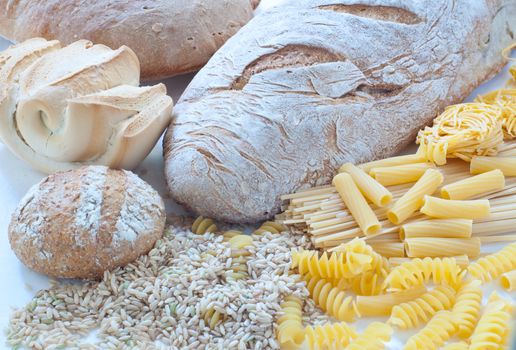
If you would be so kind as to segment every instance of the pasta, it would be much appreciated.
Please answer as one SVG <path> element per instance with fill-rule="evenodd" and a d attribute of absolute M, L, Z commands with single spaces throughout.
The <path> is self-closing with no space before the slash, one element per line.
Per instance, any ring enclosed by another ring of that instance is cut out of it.
<path fill-rule="evenodd" d="M 382 207 L 388 205 L 392 200 L 392 195 L 385 187 L 370 176 L 361 169 L 357 167 L 350 163 L 345 163 L 340 169 L 340 171 L 348 173 L 352 178 L 355 183 L 363 195 L 370 201 L 377 206 Z"/>
<path fill-rule="evenodd" d="M 376 216 L 357 187 L 350 175 L 345 173 L 340 173 L 333 178 L 333 183 L 343 201 L 346 205 L 362 231 L 363 231 L 365 235 L 369 235 L 377 233 L 381 229 L 381 225 Z"/>
<path fill-rule="evenodd" d="M 346 292 L 332 285 L 330 281 L 316 277 L 304 276 L 304 279 L 307 283 L 307 287 L 314 302 L 323 310 L 340 321 L 346 321 L 350 322 L 354 320 L 355 316 L 360 316 L 357 308 L 352 296 L 346 296 Z"/>
<path fill-rule="evenodd" d="M 444 257 L 446 258 L 432 258 L 428 257 L 423 259 L 416 258 L 402 264 L 392 269 L 386 278 L 384 283 L 387 290 L 392 291 L 407 289 L 427 283 L 431 280 L 436 284 L 447 284 L 453 287 L 458 286 L 461 280 L 461 270 L 454 258 Z"/>
<path fill-rule="evenodd" d="M 487 282 L 497 278 L 504 273 L 516 269 L 516 243 L 512 243 L 507 245 L 499 251 L 480 258 L 475 262 L 469 265 L 468 270 L 471 276 L 485 282 Z"/>
<path fill-rule="evenodd" d="M 238 234 L 229 239 L 229 243 L 231 248 L 231 253 L 232 261 L 231 268 L 229 276 L 230 277 L 236 280 L 245 278 L 249 277 L 247 264 L 248 256 L 251 254 L 247 248 L 253 245 L 253 240 L 251 236 L 243 234 Z"/>
<path fill-rule="evenodd" d="M 414 300 L 422 295 L 426 292 L 426 288 L 423 286 L 419 286 L 414 288 L 391 293 L 371 296 L 357 296 L 356 301 L 357 308 L 361 316 L 387 316 L 391 314 L 392 308 L 396 305 Z"/>
<path fill-rule="evenodd" d="M 358 166 L 367 173 L 374 168 L 389 167 L 415 163 L 426 162 L 424 155 L 418 152 L 419 153 L 414 154 L 398 156 L 388 158 L 365 163 Z"/>
<path fill-rule="evenodd" d="M 473 221 L 470 219 L 433 219 L 431 220 L 424 220 L 405 224 L 400 227 L 399 235 L 402 241 L 406 238 L 429 237 L 454 238 L 469 238 L 472 234 Z"/>
<path fill-rule="evenodd" d="M 441 350 L 468 350 L 469 348 L 469 344 L 465 342 L 461 341 L 459 342 L 449 343 L 441 348 Z"/>
<path fill-rule="evenodd" d="M 484 312 L 472 334 L 470 340 L 470 350 L 481 350 L 502 349 L 507 342 L 510 328 L 509 327 L 511 319 L 511 309 L 510 304 L 493 293 L 489 299 Z"/>
<path fill-rule="evenodd" d="M 439 285 L 434 289 L 411 301 L 394 306 L 390 317 L 388 323 L 401 329 L 405 329 L 417 327 L 423 323 L 426 323 L 435 314 L 439 311 L 450 309 L 455 301 L 455 291 L 450 285 Z"/>
<path fill-rule="evenodd" d="M 375 260 L 372 265 L 372 269 L 364 272 L 350 279 L 348 283 L 355 294 L 359 295 L 375 295 L 380 294 L 383 290 L 383 282 L 385 278 L 390 270 L 390 267 L 387 258 L 381 258 Z"/>
<path fill-rule="evenodd" d="M 516 157 L 479 157 L 481 156 L 472 158 L 470 166 L 470 174 L 479 174 L 498 169 L 506 176 L 516 176 Z"/>
<path fill-rule="evenodd" d="M 457 333 L 461 338 L 465 339 L 470 337 L 479 319 L 483 293 L 481 286 L 481 282 L 478 280 L 472 280 L 469 282 L 462 285 L 458 291 L 455 304 L 453 307 L 452 312 L 457 328 Z"/>
<path fill-rule="evenodd" d="M 477 97 L 478 102 L 486 103 L 498 106 L 502 109 L 502 125 L 505 139 L 512 139 L 516 137 L 516 88 L 510 89 L 499 89 Z"/>
<path fill-rule="evenodd" d="M 408 183 L 417 181 L 424 173 L 427 169 L 436 167 L 431 163 L 415 163 L 413 164 L 408 164 L 388 167 L 376 168 L 372 168 L 369 173 L 372 177 L 376 179 L 379 183 L 385 186 L 390 186 Z"/>
<path fill-rule="evenodd" d="M 461 256 L 457 256 L 449 257 L 455 259 L 457 264 L 460 268 L 466 268 L 469 264 L 469 259 L 467 255 L 459 255 Z M 392 267 L 401 265 L 403 263 L 408 262 L 414 260 L 411 258 L 399 258 L 395 257 L 393 258 L 389 258 L 389 263 Z"/>
<path fill-rule="evenodd" d="M 479 237 L 465 238 L 446 238 L 421 237 L 417 238 L 411 238 L 405 239 L 405 250 L 408 257 L 416 258 L 431 257 L 450 257 L 464 254 L 471 258 L 476 258 L 480 253 L 481 242 Z"/>
<path fill-rule="evenodd" d="M 223 321 L 225 317 L 224 313 L 219 311 L 212 307 L 212 308 L 207 309 L 205 313 L 204 314 L 203 318 L 207 326 L 211 328 L 212 329 L 214 329 L 216 325 Z"/>
<path fill-rule="evenodd" d="M 443 113 L 433 120 L 433 127 L 426 127 L 418 133 L 417 142 L 420 146 L 420 152 L 426 155 L 426 159 L 440 165 L 446 164 L 446 158 L 459 158 L 469 162 L 474 155 L 489 156 L 496 155 L 498 146 L 503 143 L 502 118 L 502 110 L 498 106 L 481 103 L 463 103 L 447 107 Z"/>
<path fill-rule="evenodd" d="M 388 258 L 393 257 L 405 257 L 405 250 L 403 242 L 369 242 L 372 248 L 379 254 L 383 256 Z"/>
<path fill-rule="evenodd" d="M 290 295 L 285 298 L 284 302 L 280 305 L 282 314 L 277 321 L 277 338 L 280 345 L 287 347 L 299 347 L 303 342 L 305 338 L 305 330 L 302 323 L 302 312 L 303 302 L 300 298 Z"/>
<path fill-rule="evenodd" d="M 496 169 L 491 171 L 468 178 L 442 187 L 441 192 L 441 197 L 445 199 L 462 200 L 470 198 L 478 195 L 496 190 L 502 190 L 505 186 L 505 178 L 503 173 L 498 169 Z"/>
<path fill-rule="evenodd" d="M 252 233 L 255 234 L 260 235 L 266 232 L 269 232 L 275 234 L 283 232 L 288 230 L 285 226 L 276 222 L 270 221 L 266 221 L 256 230 Z"/>
<path fill-rule="evenodd" d="M 336 323 L 327 323 L 316 327 L 308 326 L 305 329 L 307 345 L 310 350 L 337 349 L 341 349 L 347 346 L 354 339 L 358 336 L 355 328 L 344 322 L 340 322 Z"/>
<path fill-rule="evenodd" d="M 452 336 L 455 331 L 455 325 L 453 321 L 452 312 L 444 310 L 437 313 L 422 330 L 409 338 L 403 350 L 420 350 L 424 349 L 429 350 L 435 350 L 442 346 Z"/>
<path fill-rule="evenodd" d="M 516 270 L 512 270 L 512 271 L 504 273 L 501 277 L 500 280 L 501 286 L 508 291 L 512 291 L 516 290 Z"/>
<path fill-rule="evenodd" d="M 429 195 L 435 192 L 437 188 L 443 181 L 443 176 L 437 169 L 427 169 L 421 178 L 401 197 L 387 213 L 387 218 L 394 224 L 400 224 L 408 218 L 423 205 L 423 199 L 425 195 Z"/>
<path fill-rule="evenodd" d="M 243 233 L 242 231 L 236 230 L 228 230 L 223 233 L 223 240 L 227 242 L 228 241 L 233 237 L 238 235 L 242 235 Z"/>
<path fill-rule="evenodd" d="M 420 211 L 422 213 L 431 217 L 440 218 L 452 218 L 475 219 L 480 219 L 489 216 L 490 212 L 490 207 L 489 200 L 485 199 L 473 200 L 450 200 L 429 196 L 425 196 L 424 200 L 424 204 Z"/>
<path fill-rule="evenodd" d="M 388 325 L 384 323 L 378 322 L 373 322 L 368 325 L 364 332 L 360 334 L 354 339 L 350 343 L 345 349 L 348 350 L 380 350 L 385 348 L 385 342 L 389 341 L 391 337 L 393 332 L 392 328 Z"/>
<path fill-rule="evenodd" d="M 215 232 L 217 231 L 217 227 L 213 220 L 209 218 L 204 218 L 203 216 L 199 216 L 199 218 L 198 216 L 192 225 L 191 230 L 191 231 L 196 234 L 204 234 L 208 232 Z"/>

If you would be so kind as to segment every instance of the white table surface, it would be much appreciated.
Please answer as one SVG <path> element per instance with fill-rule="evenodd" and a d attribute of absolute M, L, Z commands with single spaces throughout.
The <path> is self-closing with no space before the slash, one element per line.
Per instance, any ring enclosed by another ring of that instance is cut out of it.
<path fill-rule="evenodd" d="M 27 164 L 13 156 L 4 145 L 0 143 L 0 275 L 2 283 L 0 287 L 0 343 L 0 349 L 7 348 L 4 331 L 7 326 L 12 307 L 21 307 L 31 300 L 37 290 L 48 287 L 48 278 L 30 270 L 20 263 L 9 246 L 7 231 L 11 215 L 20 200 L 30 187 L 42 179 L 45 175 L 34 170 Z M 136 170 L 137 174 L 152 185 L 166 199 L 167 211 L 179 213 L 183 212 L 182 208 L 166 197 L 166 187 L 163 172 L 162 146 L 160 141 L 150 154 Z M 494 78 L 478 87 L 467 100 L 471 100 L 479 94 L 502 87 L 505 83 L 509 76 L 506 65 L 503 71 Z M 189 74 L 164 81 L 175 102 L 193 76 Z M 389 349 L 398 349 L 402 345 L 401 340 L 407 337 L 400 334 L 400 339 L 393 339 L 389 345 Z M 10 43 L 0 37 L 0 51 L 6 48 Z M 276 0 L 262 1 L 262 6 L 267 7 Z M 501 245 L 489 245 L 488 250 L 497 250 Z M 500 290 L 496 285 L 487 286 L 486 291 L 495 289 Z M 512 293 L 511 297 L 516 298 L 516 293 Z"/>

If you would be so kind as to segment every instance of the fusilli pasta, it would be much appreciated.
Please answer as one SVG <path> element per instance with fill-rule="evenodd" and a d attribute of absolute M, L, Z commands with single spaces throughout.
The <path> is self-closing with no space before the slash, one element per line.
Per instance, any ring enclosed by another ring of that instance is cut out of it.
<path fill-rule="evenodd" d="M 260 235 L 266 232 L 269 232 L 275 234 L 289 230 L 287 228 L 287 227 L 281 224 L 271 221 L 266 221 L 256 230 L 252 233 L 255 234 Z"/>
<path fill-rule="evenodd" d="M 229 276 L 236 280 L 246 278 L 248 277 L 248 271 L 247 262 L 248 258 L 251 254 L 247 248 L 253 245 L 253 238 L 249 235 L 240 234 L 234 236 L 228 240 L 229 245 L 230 243 L 232 261 L 231 268 Z"/>
<path fill-rule="evenodd" d="M 385 342 L 389 341 L 393 332 L 392 328 L 388 325 L 384 323 L 378 322 L 371 322 L 366 329 L 353 340 L 351 342 L 345 349 L 348 350 L 380 350 L 385 348 Z"/>
<path fill-rule="evenodd" d="M 475 278 L 482 280 L 484 282 L 490 281 L 497 278 L 504 273 L 511 270 L 516 269 L 516 243 L 511 243 L 495 253 L 485 256 L 470 264 L 467 271 Z"/>
<path fill-rule="evenodd" d="M 290 295 L 285 298 L 284 302 L 280 305 L 281 309 L 281 315 L 277 321 L 277 339 L 281 346 L 288 346 L 297 347 L 301 345 L 305 338 L 305 331 L 302 322 L 302 312 L 303 302 L 300 298 Z"/>
<path fill-rule="evenodd" d="M 433 350 L 437 349 L 441 346 L 452 336 L 456 329 L 451 312 L 445 310 L 437 313 L 422 330 L 409 338 L 403 350 Z"/>
<path fill-rule="evenodd" d="M 193 223 L 191 229 L 192 232 L 196 234 L 204 234 L 208 232 L 215 232 L 217 231 L 217 227 L 215 223 L 212 219 L 208 218 L 204 218 L 203 216 L 200 216 L 196 218 L 196 219 Z"/>
<path fill-rule="evenodd" d="M 358 336 L 355 328 L 344 322 L 340 322 L 336 323 L 327 323 L 323 325 L 314 327 L 308 326 L 305 330 L 307 343 L 310 350 L 341 349 L 345 347 L 354 339 Z"/>
<path fill-rule="evenodd" d="M 456 300 L 451 313 L 453 314 L 457 328 L 458 335 L 462 338 L 468 338 L 471 334 L 476 325 L 480 315 L 480 311 L 482 300 L 482 294 L 481 282 L 478 280 L 472 280 L 461 286 L 457 294 Z"/>

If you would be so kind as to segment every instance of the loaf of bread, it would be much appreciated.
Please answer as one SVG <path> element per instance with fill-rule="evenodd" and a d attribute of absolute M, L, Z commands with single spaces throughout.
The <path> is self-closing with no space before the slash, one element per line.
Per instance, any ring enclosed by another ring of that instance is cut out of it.
<path fill-rule="evenodd" d="M 11 246 L 18 258 L 27 266 L 35 271 L 59 278 L 83 278 L 94 279 L 102 277 L 104 271 L 113 269 L 133 261 L 139 256 L 148 252 L 163 233 L 166 215 L 162 199 L 151 186 L 129 171 L 109 169 L 103 166 L 88 166 L 75 170 L 57 173 L 51 175 L 32 187 L 22 200 L 13 214 L 9 229 L 9 238 Z"/>
<path fill-rule="evenodd" d="M 464 98 L 479 84 L 499 71 L 506 62 L 500 53 L 514 38 L 516 31 L 516 0 L 438 1 L 365 0 L 356 5 L 344 0 L 292 0 L 254 18 L 222 47 L 195 77 L 176 106 L 173 121 L 164 140 L 167 180 L 172 196 L 198 214 L 234 222 L 250 222 L 268 218 L 280 208 L 279 196 L 306 187 L 329 183 L 337 168 L 345 162 L 359 163 L 392 155 L 414 140 L 417 131 L 447 106 Z"/>
<path fill-rule="evenodd" d="M 69 44 L 79 39 L 86 39 L 112 47 L 126 45 L 135 50 L 142 65 L 142 78 L 147 80 L 162 78 L 178 74 L 194 71 L 202 67 L 214 52 L 252 17 L 253 9 L 257 2 L 252 0 L 151 0 L 137 1 L 117 0 L 113 1 L 51 0 L 0 0 L 0 35 L 17 42 L 34 37 L 41 37 L 60 40 L 63 44 Z"/>

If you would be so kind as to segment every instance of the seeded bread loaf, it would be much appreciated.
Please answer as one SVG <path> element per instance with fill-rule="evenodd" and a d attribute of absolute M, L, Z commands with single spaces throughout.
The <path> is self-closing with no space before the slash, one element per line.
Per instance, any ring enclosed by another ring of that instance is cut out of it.
<path fill-rule="evenodd" d="M 0 0 L 0 35 L 14 41 L 22 41 L 34 37 L 43 37 L 47 39 L 57 39 L 66 45 L 80 39 L 86 39 L 115 48 L 126 44 L 135 51 L 141 63 L 143 80 L 158 79 L 199 69 L 224 42 L 235 33 L 252 17 L 253 9 L 257 2 L 252 0 L 158 0 L 131 1 L 121 0 L 110 1 L 74 0 Z"/>
<path fill-rule="evenodd" d="M 69 171 L 56 173 L 44 179 L 26 194 L 13 214 L 9 229 L 9 238 L 11 246 L 17 256 L 25 265 L 34 270 L 57 278 L 101 278 L 104 271 L 113 269 L 133 261 L 139 256 L 148 252 L 162 235 L 165 224 L 165 213 L 164 204 L 158 193 L 149 185 L 133 173 L 125 170 L 112 170 L 102 166 L 89 166 Z"/>
<path fill-rule="evenodd" d="M 478 85 L 499 71 L 506 62 L 500 53 L 515 37 L 516 0 L 440 1 L 362 0 L 359 5 L 349 0 L 293 0 L 257 16 L 223 46 L 192 81 L 175 108 L 175 116 L 164 140 L 167 180 L 172 196 L 198 214 L 234 222 L 251 222 L 269 218 L 280 208 L 279 196 L 305 187 L 328 183 L 338 167 L 345 162 L 359 163 L 393 155 L 414 140 L 417 130 L 432 120 L 445 106 L 462 100 Z"/>

